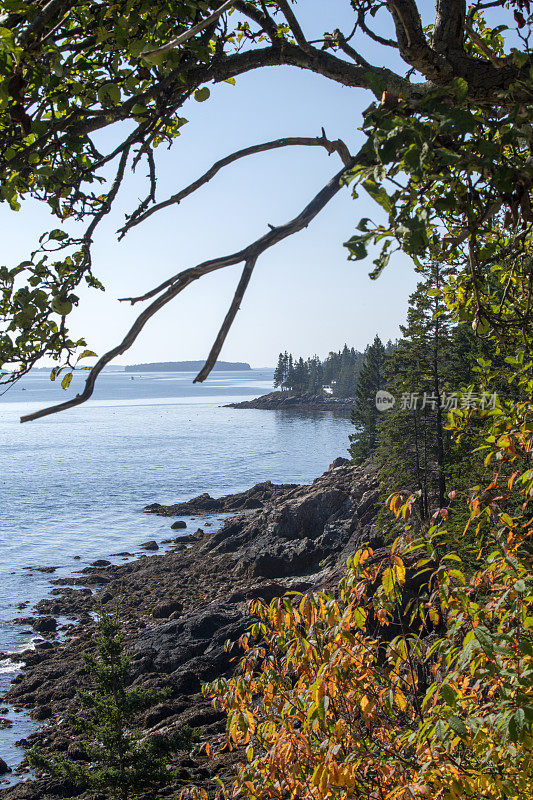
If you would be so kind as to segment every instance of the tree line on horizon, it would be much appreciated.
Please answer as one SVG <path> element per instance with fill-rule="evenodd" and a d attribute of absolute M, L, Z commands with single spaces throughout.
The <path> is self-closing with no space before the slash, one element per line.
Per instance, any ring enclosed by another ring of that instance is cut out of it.
<path fill-rule="evenodd" d="M 301 356 L 297 357 L 287 351 L 279 354 L 277 365 L 274 372 L 274 386 L 282 391 L 297 393 L 321 394 L 326 388 L 330 389 L 330 394 L 335 397 L 342 398 L 349 398 L 355 396 L 358 377 L 366 357 L 368 346 L 363 353 L 345 344 L 341 351 L 330 351 L 327 357 L 323 360 L 317 355 L 305 359 Z M 387 353 L 392 351 L 394 345 L 390 339 L 386 346 Z"/>

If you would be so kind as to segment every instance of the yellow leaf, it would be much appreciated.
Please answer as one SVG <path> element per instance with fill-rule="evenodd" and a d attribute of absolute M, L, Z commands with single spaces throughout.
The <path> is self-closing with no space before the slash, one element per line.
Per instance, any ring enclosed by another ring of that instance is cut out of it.
<path fill-rule="evenodd" d="M 406 577 L 406 573 L 405 566 L 401 558 L 396 555 L 394 559 L 395 561 L 395 569 L 397 578 L 400 585 L 404 585 Z"/>

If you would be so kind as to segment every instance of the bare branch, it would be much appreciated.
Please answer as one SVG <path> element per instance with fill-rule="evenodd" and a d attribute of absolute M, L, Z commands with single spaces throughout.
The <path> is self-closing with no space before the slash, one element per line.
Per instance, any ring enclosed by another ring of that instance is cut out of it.
<path fill-rule="evenodd" d="M 305 51 L 311 51 L 314 49 L 308 42 L 304 35 L 300 25 L 294 13 L 291 8 L 288 0 L 277 0 L 277 4 L 284 15 L 286 19 L 298 45 Z"/>
<path fill-rule="evenodd" d="M 169 198 L 145 210 L 142 206 L 133 213 L 126 223 L 119 231 L 119 239 L 123 238 L 129 229 L 139 224 L 157 211 L 174 204 L 178 204 L 188 196 L 210 181 L 220 170 L 240 159 L 258 153 L 289 146 L 320 146 L 325 148 L 329 153 L 338 152 L 344 163 L 348 163 L 351 157 L 347 147 L 341 140 L 331 141 L 327 139 L 323 129 L 321 137 L 310 138 L 306 137 L 286 137 L 269 142 L 251 146 L 238 151 L 216 162 L 210 169 L 194 182 Z"/>
<path fill-rule="evenodd" d="M 202 382 L 207 378 L 214 366 L 220 354 L 223 345 L 236 316 L 252 275 L 258 257 L 254 257 L 246 261 L 243 271 L 232 302 L 208 357 L 202 369 L 195 378 L 193 382 Z"/>
<path fill-rule="evenodd" d="M 366 23 L 365 16 L 363 9 L 360 9 L 358 15 L 358 19 L 357 23 L 363 32 L 376 42 L 385 46 L 392 47 L 398 50 L 398 44 L 396 41 L 389 39 L 383 37 L 371 30 Z"/>
<path fill-rule="evenodd" d="M 142 53 L 142 57 L 148 57 L 164 53 L 174 49 L 188 40 L 217 20 L 220 16 L 234 4 L 234 0 L 225 0 L 225 2 L 212 14 L 204 20 L 192 27 L 169 42 L 167 44 L 155 49 L 146 51 Z"/>
<path fill-rule="evenodd" d="M 281 226 L 271 229 L 268 233 L 237 253 L 205 262 L 193 268 L 185 270 L 175 276 L 166 290 L 155 299 L 137 318 L 121 343 L 100 357 L 88 376 L 83 391 L 75 397 L 67 401 L 21 417 L 20 422 L 32 421 L 82 404 L 92 396 L 97 378 L 106 365 L 116 357 L 126 352 L 133 344 L 149 320 L 162 308 L 194 281 L 210 273 L 239 263 L 254 264 L 258 257 L 272 246 L 307 227 L 345 184 L 344 179 L 347 172 L 359 164 L 368 163 L 369 157 L 368 148 L 366 143 L 360 150 L 320 191 L 298 216 Z M 220 336 L 225 330 L 223 325 Z M 243 281 L 241 277 L 241 289 Z"/>
<path fill-rule="evenodd" d="M 347 55 L 354 60 L 357 65 L 367 67 L 371 70 L 375 69 L 364 59 L 364 57 L 350 45 L 340 30 L 336 29 L 333 33 L 336 42 L 340 49 Z"/>

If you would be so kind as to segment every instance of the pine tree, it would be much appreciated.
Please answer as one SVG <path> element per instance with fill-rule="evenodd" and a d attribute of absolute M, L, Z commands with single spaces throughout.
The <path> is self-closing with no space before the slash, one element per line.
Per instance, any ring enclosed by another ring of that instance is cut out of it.
<path fill-rule="evenodd" d="M 284 356 L 281 352 L 279 355 L 278 362 L 276 368 L 274 372 L 274 387 L 276 388 L 283 385 L 285 377 Z"/>
<path fill-rule="evenodd" d="M 308 388 L 309 380 L 309 375 L 307 366 L 302 357 L 300 357 L 297 361 L 294 368 L 294 375 L 293 388 L 299 392 L 304 392 Z"/>
<path fill-rule="evenodd" d="M 352 423 L 358 428 L 358 432 L 349 436 L 351 444 L 349 451 L 355 464 L 361 462 L 375 451 L 378 441 L 378 420 L 380 413 L 376 405 L 376 394 L 378 390 L 383 389 L 385 381 L 385 352 L 382 342 L 376 334 L 373 344 L 366 349 L 364 363 L 360 372 L 355 397 L 355 404 L 351 416 Z"/>
<path fill-rule="evenodd" d="M 452 346 L 450 320 L 440 298 L 440 285 L 443 277 L 439 263 L 433 263 L 419 269 L 423 278 L 410 298 L 406 325 L 401 327 L 402 337 L 388 360 L 386 389 L 396 398 L 396 408 L 383 416 L 380 435 L 380 455 L 384 477 L 388 475 L 395 484 L 418 490 L 420 500 L 419 507 L 422 518 L 429 516 L 432 503 L 442 508 L 446 502 L 446 469 L 451 443 L 445 431 L 445 395 L 453 390 L 450 369 Z"/>
<path fill-rule="evenodd" d="M 142 732 L 136 724 L 139 714 L 159 703 L 169 695 L 167 691 L 149 691 L 138 688 L 128 688 L 129 681 L 128 672 L 130 657 L 124 649 L 122 632 L 116 616 L 102 612 L 98 621 L 96 643 L 97 655 L 85 655 L 85 668 L 93 678 L 95 686 L 92 690 L 77 690 L 77 696 L 82 712 L 70 720 L 82 737 L 79 744 L 90 764 L 81 763 L 62 755 L 49 758 L 34 751 L 28 753 L 29 764 L 55 777 L 68 778 L 80 788 L 107 792 L 118 800 L 131 800 L 137 793 L 165 785 L 177 777 L 177 771 L 167 768 L 172 753 L 189 747 L 193 738 L 193 730 L 186 726 L 171 736 L 157 737 L 141 741 Z"/>
<path fill-rule="evenodd" d="M 287 364 L 287 372 L 285 380 L 285 384 L 290 391 L 294 391 L 295 385 L 295 372 L 294 367 L 293 358 L 292 354 L 289 354 Z"/>

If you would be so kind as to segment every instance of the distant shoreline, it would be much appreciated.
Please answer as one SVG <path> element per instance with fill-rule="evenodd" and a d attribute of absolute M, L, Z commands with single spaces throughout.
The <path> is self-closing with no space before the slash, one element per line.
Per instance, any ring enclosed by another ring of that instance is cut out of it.
<path fill-rule="evenodd" d="M 123 371 L 128 372 L 184 372 L 197 371 L 201 370 L 205 363 L 202 359 L 198 361 L 160 362 L 152 362 L 125 366 Z M 252 371 L 251 365 L 246 362 L 228 362 L 220 361 L 215 364 L 212 371 Z"/>

